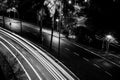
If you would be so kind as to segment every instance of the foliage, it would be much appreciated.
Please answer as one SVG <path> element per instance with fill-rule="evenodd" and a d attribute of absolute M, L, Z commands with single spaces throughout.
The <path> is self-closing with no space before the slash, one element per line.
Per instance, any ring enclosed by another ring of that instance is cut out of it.
<path fill-rule="evenodd" d="M 19 0 L 0 0 L 0 11 L 4 11 L 9 8 L 14 7 L 18 7 Z"/>
<path fill-rule="evenodd" d="M 7 4 L 7 0 L 0 0 L 0 11 L 6 10 L 5 9 L 9 6 Z"/>

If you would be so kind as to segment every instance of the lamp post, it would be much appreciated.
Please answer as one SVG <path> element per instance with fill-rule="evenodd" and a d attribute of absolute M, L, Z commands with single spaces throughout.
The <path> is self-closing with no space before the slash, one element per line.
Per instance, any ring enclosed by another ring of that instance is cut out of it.
<path fill-rule="evenodd" d="M 70 0 L 67 2 L 70 4 L 72 4 L 72 1 Z"/>
<path fill-rule="evenodd" d="M 109 34 L 105 36 L 105 40 L 107 41 L 106 45 L 106 49 L 105 53 L 108 54 L 109 52 L 110 43 L 115 43 L 116 41 L 114 37 L 110 34 Z"/>
<path fill-rule="evenodd" d="M 61 36 L 60 38 L 61 27 L 61 23 L 60 19 L 56 19 L 57 25 L 57 30 L 59 34 L 59 36 L 58 40 L 59 38 L 58 43 L 58 58 L 60 58 L 60 40 Z"/>

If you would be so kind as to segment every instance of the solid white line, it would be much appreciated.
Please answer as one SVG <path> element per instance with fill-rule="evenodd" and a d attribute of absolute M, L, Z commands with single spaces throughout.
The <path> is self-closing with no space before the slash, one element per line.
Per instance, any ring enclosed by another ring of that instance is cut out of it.
<path fill-rule="evenodd" d="M 88 63 L 89 61 L 90 60 L 84 57 L 82 58 L 87 61 Z"/>
<path fill-rule="evenodd" d="M 2 39 L 6 42 L 12 47 L 22 56 L 32 69 L 36 75 L 39 79 L 40 80 L 42 80 L 38 73 L 37 72 L 33 67 L 31 64 L 24 56 L 19 50 L 6 40 L 2 37 L 0 35 L 1 40 Z"/>
<path fill-rule="evenodd" d="M 108 54 L 113 56 L 120 59 L 120 57 L 116 55 L 112 54 Z"/>
<path fill-rule="evenodd" d="M 14 54 L 4 43 L 0 41 L 0 45 L 1 44 L 11 53 L 21 66 L 27 76 L 29 80 L 31 80 L 30 76 L 29 75 L 25 69 L 24 67 L 16 56 L 15 54 L 14 56 Z"/>
<path fill-rule="evenodd" d="M 66 48 L 65 48 L 68 52 L 70 49 Z"/>
<path fill-rule="evenodd" d="M 100 66 L 96 65 L 98 64 L 92 64 L 95 66 L 100 69 L 101 69 Z"/>
<path fill-rule="evenodd" d="M 73 44 L 89 52 L 95 55 L 100 57 L 113 64 L 119 67 L 120 67 L 120 65 L 117 64 L 103 57 L 99 55 L 94 52 L 90 51 L 90 50 L 78 45 L 79 44 L 71 43 Z M 70 41 L 68 42 L 72 43 Z"/>
<path fill-rule="evenodd" d="M 112 77 L 112 74 L 108 73 L 110 72 L 105 71 L 105 73 L 106 73 Z"/>
<path fill-rule="evenodd" d="M 79 54 L 75 52 L 72 52 L 76 55 L 79 56 Z"/>

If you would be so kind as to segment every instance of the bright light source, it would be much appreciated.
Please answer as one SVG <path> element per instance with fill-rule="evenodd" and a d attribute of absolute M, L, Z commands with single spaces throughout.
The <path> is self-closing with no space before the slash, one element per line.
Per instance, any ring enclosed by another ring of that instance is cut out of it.
<path fill-rule="evenodd" d="M 88 0 L 84 0 L 84 2 L 88 2 Z"/>
<path fill-rule="evenodd" d="M 105 39 L 109 42 L 113 42 L 111 41 L 115 40 L 112 35 L 108 34 L 110 35 L 106 35 Z"/>
<path fill-rule="evenodd" d="M 56 19 L 56 22 L 59 22 L 59 19 Z"/>
<path fill-rule="evenodd" d="M 13 7 L 11 8 L 14 10 L 17 8 Z"/>
<path fill-rule="evenodd" d="M 113 39 L 112 35 L 106 35 L 106 38 L 111 39 Z"/>
<path fill-rule="evenodd" d="M 72 1 L 70 0 L 67 2 L 70 4 L 72 4 Z"/>
<path fill-rule="evenodd" d="M 113 43 L 118 43 L 115 38 L 111 35 L 109 34 L 108 36 L 107 34 L 105 38 L 108 42 Z"/>

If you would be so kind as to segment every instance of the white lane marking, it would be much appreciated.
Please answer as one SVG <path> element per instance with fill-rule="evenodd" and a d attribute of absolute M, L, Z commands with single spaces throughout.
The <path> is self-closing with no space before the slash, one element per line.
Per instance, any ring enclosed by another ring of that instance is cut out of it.
<path fill-rule="evenodd" d="M 100 66 L 96 65 L 98 64 L 92 64 L 95 66 L 100 69 L 101 69 Z"/>
<path fill-rule="evenodd" d="M 84 60 L 88 62 L 89 62 L 89 59 L 88 59 L 84 57 L 83 58 Z"/>
<path fill-rule="evenodd" d="M 112 74 L 108 73 L 110 72 L 105 71 L 104 72 L 112 77 Z M 100 69 L 101 69 L 100 66 L 96 65 L 98 64 L 92 64 L 95 66 Z"/>
<path fill-rule="evenodd" d="M 113 56 L 120 59 L 120 57 L 116 55 L 112 54 L 108 54 Z"/>
<path fill-rule="evenodd" d="M 74 80 L 74 78 L 69 74 L 59 65 L 51 58 L 46 53 L 49 53 L 47 52 L 43 48 L 39 47 L 40 49 L 39 49 L 32 44 L 27 41 L 27 40 L 15 34 L 10 32 L 10 31 L 8 31 L 9 33 L 11 33 L 12 35 L 9 34 L 7 32 L 5 32 L 6 30 L 4 29 L 5 31 L 3 31 L 1 30 L 3 33 L 5 33 L 10 36 L 15 38 L 14 36 L 15 36 L 20 39 L 22 40 L 31 46 L 32 46 L 32 48 L 33 48 L 38 51 L 39 53 L 41 53 L 43 57 L 43 56 L 47 59 L 52 63 L 52 65 L 53 65 L 62 72 L 62 74 L 64 74 L 69 79 L 71 80 Z M 73 76 L 76 77 L 77 80 L 79 80 L 79 78 L 77 78 L 77 76 L 66 67 L 64 66 Z M 12 36 L 13 34 L 14 36 Z M 40 49 L 42 49 L 42 51 Z M 40 55 L 40 54 L 37 54 Z M 43 51 L 45 51 L 43 52 Z M 46 52 L 46 53 L 45 52 Z"/>
<path fill-rule="evenodd" d="M 120 67 L 120 65 L 117 64 L 112 61 L 109 60 L 103 57 L 98 54 L 97 54 L 94 52 L 90 51 L 90 50 L 78 45 L 78 44 L 73 43 L 69 41 L 70 43 L 74 44 L 74 45 L 79 47 L 95 55 L 100 57 L 113 64 L 119 67 Z"/>
<path fill-rule="evenodd" d="M 112 74 L 108 73 L 110 72 L 105 71 L 105 73 L 106 73 L 112 77 Z"/>
<path fill-rule="evenodd" d="M 75 52 L 72 52 L 76 55 L 79 56 L 79 54 Z"/>
<path fill-rule="evenodd" d="M 2 39 L 12 47 L 22 56 L 32 69 L 36 75 L 39 79 L 39 80 L 43 80 L 41 78 L 37 72 L 33 67 L 29 61 L 25 58 L 23 54 L 10 43 L 2 37 L 0 35 L 1 40 Z"/>
<path fill-rule="evenodd" d="M 68 52 L 70 49 L 66 48 L 65 48 Z"/>
<path fill-rule="evenodd" d="M 29 75 L 25 69 L 24 67 L 16 56 L 15 54 L 14 56 L 14 54 L 4 43 L 0 41 L 0 45 L 1 44 L 11 53 L 21 66 L 27 76 L 29 80 L 31 80 L 30 76 Z"/>

